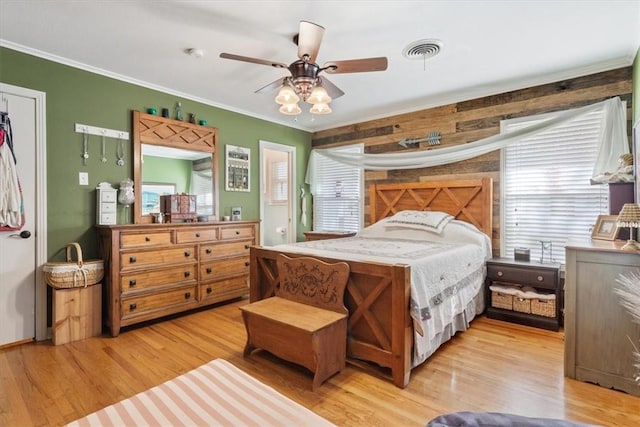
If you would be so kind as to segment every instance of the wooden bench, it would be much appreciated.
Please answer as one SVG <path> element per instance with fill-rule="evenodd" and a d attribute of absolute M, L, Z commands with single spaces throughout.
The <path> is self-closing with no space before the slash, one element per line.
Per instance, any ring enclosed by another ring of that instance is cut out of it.
<path fill-rule="evenodd" d="M 314 372 L 312 389 L 315 389 L 327 379 L 345 367 L 346 352 L 348 311 L 344 305 L 343 298 L 349 274 L 349 266 L 346 262 L 328 263 L 308 257 L 290 258 L 281 254 L 277 258 L 279 283 L 275 291 L 275 296 L 240 307 L 247 332 L 247 340 L 244 350 L 244 356 L 248 356 L 255 348 L 261 348 L 283 359 L 303 366 Z"/>

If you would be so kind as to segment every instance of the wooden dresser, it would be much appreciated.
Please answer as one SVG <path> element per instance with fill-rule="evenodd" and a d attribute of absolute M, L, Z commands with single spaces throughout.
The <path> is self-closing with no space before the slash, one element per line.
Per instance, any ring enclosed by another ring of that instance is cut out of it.
<path fill-rule="evenodd" d="M 614 293 L 619 275 L 640 268 L 640 253 L 624 252 L 619 249 L 625 242 L 590 241 L 570 242 L 566 247 L 565 308 L 565 377 L 598 384 L 605 387 L 624 391 L 640 397 L 640 388 L 634 380 L 637 371 L 633 345 L 638 346 L 640 338 L 640 325 L 633 322 L 633 317 L 621 306 L 619 297 Z"/>
<path fill-rule="evenodd" d="M 117 336 L 122 327 L 203 306 L 243 296 L 248 294 L 249 250 L 259 236 L 259 223 L 255 221 L 236 221 L 230 222 L 181 223 L 165 224 L 134 224 L 97 226 L 98 234 L 99 252 L 105 263 L 104 293 L 105 319 L 113 337 Z"/>

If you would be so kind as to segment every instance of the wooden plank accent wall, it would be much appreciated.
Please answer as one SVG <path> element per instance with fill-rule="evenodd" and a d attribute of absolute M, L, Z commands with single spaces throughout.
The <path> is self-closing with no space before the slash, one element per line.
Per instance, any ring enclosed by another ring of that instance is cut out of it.
<path fill-rule="evenodd" d="M 499 133 L 501 120 L 559 111 L 588 105 L 616 96 L 627 102 L 628 133 L 631 142 L 632 114 L 632 66 L 618 69 L 457 103 L 316 132 L 312 139 L 312 148 L 326 148 L 364 142 L 366 153 L 388 153 L 406 150 L 397 144 L 404 138 L 423 138 L 431 132 L 441 132 L 441 143 L 438 147 L 422 143 L 415 151 L 431 150 L 475 141 Z M 494 255 L 499 255 L 500 240 L 500 152 L 498 150 L 479 157 L 451 164 L 434 167 L 409 170 L 375 171 L 365 171 L 365 194 L 368 199 L 369 187 L 372 183 L 391 183 L 474 178 L 489 176 L 494 180 L 493 236 L 492 236 Z M 367 198 L 365 202 L 365 224 L 369 224 L 369 203 Z"/>

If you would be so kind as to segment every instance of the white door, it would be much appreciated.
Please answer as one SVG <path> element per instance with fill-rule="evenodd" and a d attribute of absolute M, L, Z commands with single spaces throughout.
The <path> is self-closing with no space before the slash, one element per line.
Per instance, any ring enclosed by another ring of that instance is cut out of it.
<path fill-rule="evenodd" d="M 37 153 L 37 148 L 44 150 L 44 94 L 8 85 L 0 84 L 0 110 L 8 113 L 13 137 L 13 147 L 17 163 L 16 167 L 23 195 L 25 222 L 24 227 L 18 231 L 0 231 L 0 325 L 0 346 L 15 343 L 32 340 L 37 336 L 39 340 L 46 338 L 46 287 L 41 282 L 40 266 L 44 249 L 36 237 L 45 231 L 38 228 L 44 219 L 38 219 L 37 187 L 39 175 L 45 172 L 42 166 L 44 153 Z M 36 335 L 36 321 L 39 327 Z"/>
<path fill-rule="evenodd" d="M 295 182 L 295 147 L 263 141 L 260 141 L 260 178 L 261 183 L 260 214 L 261 221 L 260 230 L 260 245 L 269 246 L 296 241 L 295 200 L 296 195 L 294 190 Z"/>

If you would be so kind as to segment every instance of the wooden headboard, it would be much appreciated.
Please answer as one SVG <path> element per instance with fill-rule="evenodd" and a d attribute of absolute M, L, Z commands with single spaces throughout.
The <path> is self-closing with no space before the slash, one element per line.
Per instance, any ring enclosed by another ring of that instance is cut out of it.
<path fill-rule="evenodd" d="M 493 188 L 492 179 L 488 177 L 474 180 L 442 181 L 372 185 L 370 191 L 370 218 L 372 223 L 403 210 L 427 210 L 448 212 L 457 219 L 471 223 L 491 237 L 492 233 L 492 215 L 493 199 L 492 194 Z"/>

